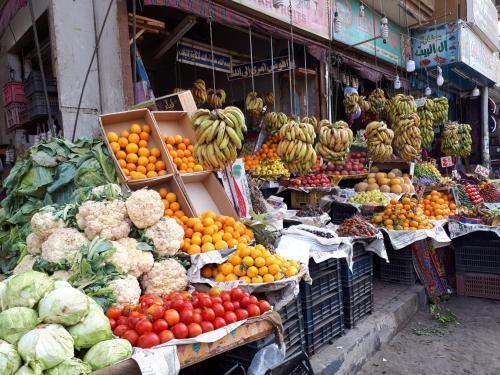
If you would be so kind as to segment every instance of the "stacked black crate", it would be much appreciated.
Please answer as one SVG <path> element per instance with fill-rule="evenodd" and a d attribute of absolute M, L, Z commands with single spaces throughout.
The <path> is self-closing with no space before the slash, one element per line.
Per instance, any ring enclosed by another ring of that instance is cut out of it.
<path fill-rule="evenodd" d="M 25 82 L 25 92 L 27 101 L 26 116 L 28 121 L 34 120 L 48 115 L 48 110 L 43 85 L 41 72 L 37 71 L 32 71 Z M 56 80 L 52 78 L 45 78 L 50 108 L 52 117 L 58 115 L 59 109 L 57 91 Z"/>
<path fill-rule="evenodd" d="M 327 344 L 331 344 L 335 338 L 343 334 L 343 319 L 342 292 L 340 282 L 340 267 L 338 259 L 329 259 L 317 264 L 312 258 L 309 263 L 309 270 L 312 281 L 312 285 L 301 282 L 300 289 L 307 354 L 311 355 Z"/>
<path fill-rule="evenodd" d="M 392 245 L 387 235 L 384 232 L 384 241 L 389 263 L 384 259 L 380 258 L 380 279 L 384 282 L 406 285 L 414 285 L 416 282 L 416 273 L 413 264 L 412 249 L 411 245 L 405 247 L 401 249 L 395 250 Z"/>
<path fill-rule="evenodd" d="M 353 328 L 357 322 L 367 315 L 373 313 L 373 260 L 371 252 L 365 252 L 363 243 L 354 243 L 353 262 L 353 267 L 352 272 L 348 267 L 346 260 L 341 260 L 341 280 L 343 299 L 344 323 L 347 328 Z"/>

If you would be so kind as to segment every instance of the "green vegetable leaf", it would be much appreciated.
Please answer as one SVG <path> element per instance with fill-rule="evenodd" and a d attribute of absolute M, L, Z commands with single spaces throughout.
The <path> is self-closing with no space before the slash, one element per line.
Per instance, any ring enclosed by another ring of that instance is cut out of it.
<path fill-rule="evenodd" d="M 46 273 L 50 275 L 59 270 L 69 270 L 71 267 L 70 263 L 66 260 L 61 261 L 60 263 L 56 263 L 48 261 L 45 259 L 41 257 L 37 257 L 34 264 L 33 265 L 33 270 Z"/>

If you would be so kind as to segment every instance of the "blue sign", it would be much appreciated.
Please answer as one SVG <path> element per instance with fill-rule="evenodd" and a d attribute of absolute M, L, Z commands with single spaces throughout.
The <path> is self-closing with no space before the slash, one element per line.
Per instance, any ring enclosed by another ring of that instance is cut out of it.
<path fill-rule="evenodd" d="M 262 75 L 271 74 L 274 67 L 274 72 L 286 71 L 291 69 L 291 65 L 288 56 L 274 58 L 273 60 L 269 59 L 256 61 L 253 62 L 253 76 L 258 76 Z M 233 66 L 232 72 L 228 75 L 228 79 L 232 80 L 252 77 L 252 63 L 246 63 Z"/>
<path fill-rule="evenodd" d="M 180 41 L 177 45 L 177 61 L 188 64 L 206 68 L 212 69 L 212 51 L 208 48 L 188 44 Z M 214 51 L 213 56 L 213 66 L 215 70 L 227 73 L 232 72 L 232 59 L 231 55 L 221 53 Z"/>
<path fill-rule="evenodd" d="M 426 29 L 414 32 L 412 42 L 412 56 L 416 64 L 416 68 L 427 68 L 442 65 L 450 64 L 458 61 L 459 57 L 459 33 L 460 25 L 455 21 L 450 23 L 433 26 Z"/>

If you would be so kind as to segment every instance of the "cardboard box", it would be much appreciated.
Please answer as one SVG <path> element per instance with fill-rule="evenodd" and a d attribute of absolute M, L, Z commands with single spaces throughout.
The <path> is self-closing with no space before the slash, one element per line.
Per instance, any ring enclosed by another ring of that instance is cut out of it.
<path fill-rule="evenodd" d="M 198 109 L 195 102 L 190 90 L 184 91 L 168 95 L 157 98 L 155 98 L 155 106 L 157 111 L 182 111 L 186 112 L 190 116 Z"/>
<path fill-rule="evenodd" d="M 180 177 L 183 183 L 184 189 L 191 206 L 197 215 L 209 210 L 214 211 L 215 213 L 238 218 L 238 215 L 220 182 L 212 172 L 201 172 L 197 174 L 181 175 Z"/>
<path fill-rule="evenodd" d="M 116 167 L 122 180 L 129 186 L 149 184 L 158 181 L 164 180 L 166 176 L 161 176 L 153 178 L 149 178 L 140 180 L 132 180 L 126 176 L 119 165 L 117 160 L 110 148 L 109 142 L 107 140 L 106 133 L 112 131 L 118 134 L 125 130 L 130 131 L 130 127 L 132 123 L 146 124 L 150 125 L 151 129 L 150 137 L 148 143 L 149 148 L 157 147 L 161 152 L 160 159 L 165 163 L 167 175 L 175 173 L 176 169 L 172 162 L 170 157 L 158 131 L 155 121 L 153 117 L 148 109 L 139 109 L 135 110 L 99 115 L 99 121 L 103 135 L 106 141 Z"/>

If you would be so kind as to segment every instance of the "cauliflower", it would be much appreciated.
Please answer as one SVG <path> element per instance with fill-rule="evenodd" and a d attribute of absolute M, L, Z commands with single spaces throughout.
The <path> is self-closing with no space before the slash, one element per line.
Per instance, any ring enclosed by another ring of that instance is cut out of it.
<path fill-rule="evenodd" d="M 76 216 L 77 224 L 80 229 L 84 231 L 88 239 L 91 240 L 98 236 L 98 237 L 110 240 L 117 240 L 128 236 L 131 228 L 130 220 L 128 219 L 126 207 L 124 202 L 119 200 L 97 202 L 95 201 L 87 201 L 81 205 Z"/>
<path fill-rule="evenodd" d="M 137 228 L 142 229 L 149 227 L 157 223 L 164 214 L 164 206 L 161 198 L 158 192 L 154 190 L 141 189 L 132 193 L 125 203 L 128 214 L 132 222 Z"/>
<path fill-rule="evenodd" d="M 179 225 L 175 219 L 169 218 L 163 218 L 152 226 L 146 229 L 144 235 L 153 242 L 156 252 L 162 255 L 174 255 L 179 250 L 184 237 L 184 231 L 183 227 Z"/>
<path fill-rule="evenodd" d="M 51 276 L 52 279 L 56 281 L 66 281 L 70 278 L 72 274 L 70 271 L 62 270 L 57 270 L 59 271 L 55 271 Z"/>
<path fill-rule="evenodd" d="M 121 307 L 125 305 L 130 304 L 136 305 L 139 303 L 139 299 L 141 295 L 141 289 L 138 281 L 133 275 L 129 275 L 123 279 L 118 279 L 111 281 L 109 285 L 112 290 L 116 293 L 116 304 Z"/>
<path fill-rule="evenodd" d="M 119 244 L 127 248 L 128 254 L 130 260 L 130 266 L 128 270 L 128 273 L 138 278 L 144 273 L 150 271 L 152 268 L 154 263 L 153 254 L 148 251 L 144 251 L 137 248 L 138 243 L 136 239 L 130 238 L 119 239 L 118 242 Z"/>
<path fill-rule="evenodd" d="M 28 271 L 32 270 L 32 268 L 37 258 L 37 256 L 29 255 L 25 255 L 22 259 L 13 270 L 13 274 L 15 275 Z"/>
<path fill-rule="evenodd" d="M 116 184 L 108 183 L 108 184 L 97 186 L 93 188 L 87 196 L 87 200 L 112 200 L 117 198 L 122 197 L 122 191 L 120 186 Z"/>
<path fill-rule="evenodd" d="M 32 255 L 36 255 L 41 253 L 41 247 L 43 240 L 34 233 L 30 233 L 26 238 L 27 248 L 28 253 Z"/>
<path fill-rule="evenodd" d="M 77 230 L 73 228 L 60 228 L 50 235 L 46 241 L 42 245 L 41 255 L 48 261 L 51 262 L 58 263 L 66 259 L 71 262 L 79 252 L 82 245 L 88 243 L 87 238 Z"/>
<path fill-rule="evenodd" d="M 159 262 L 155 262 L 151 270 L 143 275 L 142 278 L 141 284 L 145 291 L 145 293 L 152 293 L 160 295 L 164 295 L 177 290 L 184 290 L 188 284 L 188 280 L 185 268 L 177 261 L 173 259 L 166 259 Z"/>
<path fill-rule="evenodd" d="M 53 211 L 46 209 L 48 210 L 43 210 L 36 213 L 32 216 L 31 221 L 32 232 L 37 236 L 43 241 L 47 239 L 53 232 L 60 228 L 65 227 L 64 221 L 54 215 Z"/>

